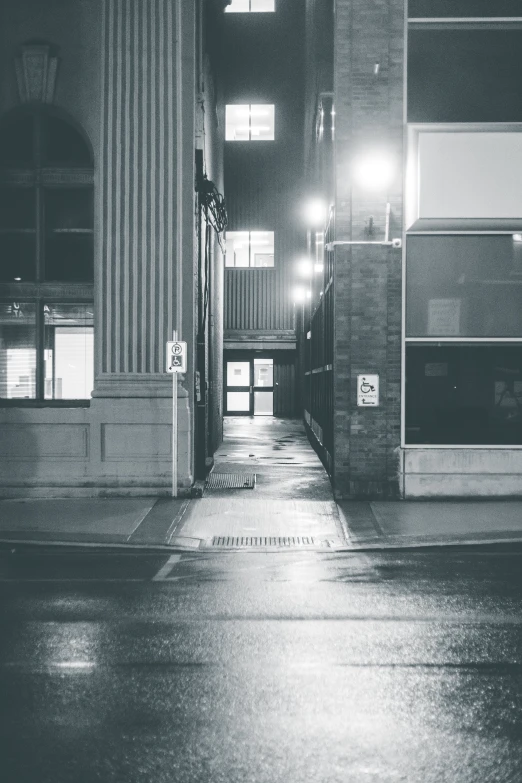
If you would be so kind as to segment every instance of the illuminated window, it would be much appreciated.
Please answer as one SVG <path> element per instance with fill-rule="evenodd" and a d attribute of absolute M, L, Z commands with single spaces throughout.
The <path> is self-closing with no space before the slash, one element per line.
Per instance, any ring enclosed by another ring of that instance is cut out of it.
<path fill-rule="evenodd" d="M 275 12 L 275 0 L 231 0 L 231 3 L 225 9 L 226 12 L 235 12 L 239 13 L 246 12 Z"/>
<path fill-rule="evenodd" d="M 4 301 L 0 305 L 0 398 L 5 405 L 34 401 L 39 403 L 63 400 L 83 401 L 90 398 L 93 386 L 93 289 L 94 267 L 93 238 L 93 162 L 90 148 L 81 131 L 49 107 L 27 106 L 6 115 L 0 122 L 0 276 Z"/>
<path fill-rule="evenodd" d="M 233 104 L 226 106 L 226 140 L 236 141 L 247 140 L 274 140 L 274 105 L 266 104 Z"/>
<path fill-rule="evenodd" d="M 77 303 L 52 303 L 40 301 L 12 301 L 0 303 L 0 398 L 6 400 L 20 399 L 39 400 L 82 400 L 90 398 L 93 387 L 93 304 Z"/>
<path fill-rule="evenodd" d="M 426 130 L 418 133 L 418 219 L 475 219 L 518 218 L 522 216 L 522 194 L 520 188 L 522 173 L 522 133 L 483 130 L 472 132 L 454 132 L 450 129 L 446 132 Z"/>
<path fill-rule="evenodd" d="M 227 231 L 226 240 L 226 253 L 225 266 L 229 268 L 265 268 L 274 267 L 274 231 L 255 231 L 249 232 Z"/>

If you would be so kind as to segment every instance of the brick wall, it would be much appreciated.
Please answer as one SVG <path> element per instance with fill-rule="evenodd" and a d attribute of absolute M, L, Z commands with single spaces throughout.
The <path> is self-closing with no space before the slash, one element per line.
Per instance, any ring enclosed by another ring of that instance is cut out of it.
<path fill-rule="evenodd" d="M 379 245 L 337 246 L 335 263 L 334 412 L 334 481 L 337 497 L 398 497 L 398 449 L 400 442 L 401 280 L 401 250 Z M 384 238 L 386 201 L 391 203 L 392 214 L 390 237 L 402 237 L 403 86 L 404 30 L 404 0 L 337 0 L 334 55 L 334 87 L 336 118 L 335 158 L 336 180 L 336 240 L 375 240 Z M 387 192 L 368 192 L 352 181 L 350 162 L 360 150 L 388 149 L 397 162 L 397 176 Z M 380 380 L 380 408 L 357 408 L 356 389 L 357 374 L 378 373 Z M 374 221 L 374 234 L 368 234 L 368 220 L 371 215 Z"/>

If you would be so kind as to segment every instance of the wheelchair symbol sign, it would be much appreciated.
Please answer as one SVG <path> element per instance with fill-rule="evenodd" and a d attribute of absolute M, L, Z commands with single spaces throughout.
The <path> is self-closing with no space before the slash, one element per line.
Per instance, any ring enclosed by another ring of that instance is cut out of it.
<path fill-rule="evenodd" d="M 179 341 L 171 342 L 167 342 L 166 359 L 166 371 L 169 373 L 186 373 L 187 349 L 187 342 Z"/>
<path fill-rule="evenodd" d="M 374 374 L 357 375 L 357 405 L 360 407 L 379 406 L 379 376 Z"/>

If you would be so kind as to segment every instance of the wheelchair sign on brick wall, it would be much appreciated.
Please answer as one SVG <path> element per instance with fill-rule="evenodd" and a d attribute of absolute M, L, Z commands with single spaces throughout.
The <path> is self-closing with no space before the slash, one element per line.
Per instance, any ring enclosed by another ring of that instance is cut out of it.
<path fill-rule="evenodd" d="M 379 406 L 379 376 L 374 374 L 357 375 L 357 405 L 361 407 Z"/>

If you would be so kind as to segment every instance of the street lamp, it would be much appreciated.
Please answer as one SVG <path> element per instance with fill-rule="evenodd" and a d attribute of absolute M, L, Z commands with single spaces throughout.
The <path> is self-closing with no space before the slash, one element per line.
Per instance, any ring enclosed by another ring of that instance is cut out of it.
<path fill-rule="evenodd" d="M 392 183 L 396 174 L 396 162 L 391 154 L 382 150 L 374 150 L 376 151 L 360 153 L 353 159 L 351 169 L 354 183 L 362 189 L 369 191 L 386 191 Z"/>
<path fill-rule="evenodd" d="M 304 215 L 308 226 L 313 227 L 324 226 L 326 218 L 326 204 L 321 198 L 311 198 L 304 204 Z"/>
<path fill-rule="evenodd" d="M 304 257 L 298 260 L 297 267 L 297 271 L 300 277 L 307 278 L 311 278 L 314 270 L 314 266 L 311 260 L 306 257 Z"/>

